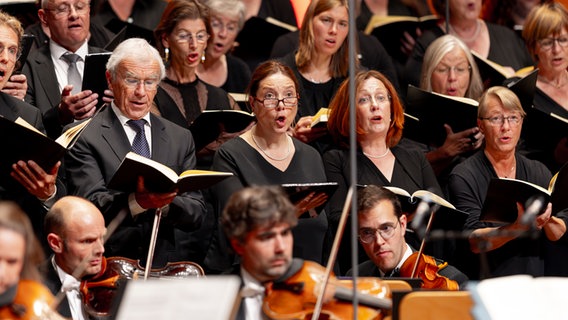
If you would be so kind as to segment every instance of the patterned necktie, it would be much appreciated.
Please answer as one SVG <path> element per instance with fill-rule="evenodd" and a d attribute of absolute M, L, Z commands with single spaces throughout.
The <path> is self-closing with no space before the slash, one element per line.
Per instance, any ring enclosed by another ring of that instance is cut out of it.
<path fill-rule="evenodd" d="M 82 80 L 76 64 L 80 57 L 79 55 L 72 53 L 66 52 L 62 57 L 67 63 L 68 61 L 69 67 L 67 72 L 68 84 L 74 85 L 71 94 L 76 94 L 81 92 Z"/>
<path fill-rule="evenodd" d="M 145 134 L 144 126 L 147 121 L 143 119 L 138 120 L 128 120 L 127 123 L 131 127 L 136 131 L 136 135 L 133 141 L 132 146 L 132 151 L 136 153 L 145 157 L 150 158 L 151 156 L 149 146 Z"/>

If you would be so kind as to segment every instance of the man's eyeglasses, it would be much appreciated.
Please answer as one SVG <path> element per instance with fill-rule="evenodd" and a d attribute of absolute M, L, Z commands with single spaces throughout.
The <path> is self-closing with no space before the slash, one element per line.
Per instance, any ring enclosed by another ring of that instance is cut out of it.
<path fill-rule="evenodd" d="M 59 18 L 66 17 L 72 12 L 72 8 L 74 8 L 75 12 L 79 15 L 83 15 L 89 12 L 90 7 L 90 3 L 88 2 L 78 2 L 74 4 L 64 3 L 54 8 L 45 9 L 54 12 L 55 16 Z"/>
<path fill-rule="evenodd" d="M 514 126 L 515 126 L 519 125 L 523 117 L 519 115 L 513 115 L 509 116 L 497 115 L 499 116 L 485 117 L 480 117 L 479 119 L 483 120 L 487 120 L 493 126 L 502 126 L 506 120 L 508 121 L 509 125 Z"/>
<path fill-rule="evenodd" d="M 463 64 L 464 65 L 450 66 L 440 66 L 435 68 L 434 71 L 435 73 L 448 75 L 449 74 L 450 74 L 452 70 L 458 75 L 462 75 L 470 72 L 472 66 Z"/>
<path fill-rule="evenodd" d="M 560 47 L 564 47 L 568 46 L 568 36 L 561 36 L 563 37 L 553 38 L 545 38 L 538 41 L 538 42 L 540 46 L 543 50 L 549 50 L 553 47 L 554 43 L 557 43 Z"/>
<path fill-rule="evenodd" d="M 0 44 L 0 55 L 4 54 L 5 49 L 8 54 L 8 56 L 9 60 L 14 61 L 15 61 L 20 57 L 21 53 L 21 52 L 18 47 L 14 46 L 6 48 L 4 45 Z"/>
<path fill-rule="evenodd" d="M 159 80 L 155 79 L 147 79 L 143 80 L 135 78 L 129 77 L 125 78 L 123 78 L 125 85 L 131 88 L 137 88 L 142 84 L 143 84 L 145 89 L 148 90 L 156 90 L 159 83 Z"/>
<path fill-rule="evenodd" d="M 386 223 L 375 229 L 373 228 L 361 228 L 358 235 L 361 242 L 367 244 L 374 242 L 377 238 L 377 233 L 383 238 L 381 239 L 387 240 L 393 237 L 396 229 L 399 224 L 399 220 L 395 223 Z"/>
<path fill-rule="evenodd" d="M 209 36 L 206 31 L 201 31 L 194 34 L 193 34 L 189 32 L 181 32 L 176 35 L 175 34 L 176 40 L 177 42 L 181 44 L 189 43 L 189 42 L 193 43 L 194 39 L 198 43 L 202 44 L 206 42 L 207 41 Z"/>
<path fill-rule="evenodd" d="M 254 100 L 259 102 L 263 104 L 265 108 L 275 108 L 280 104 L 278 103 L 282 102 L 284 106 L 289 108 L 294 107 L 298 104 L 298 99 L 297 95 L 292 97 L 286 97 L 282 99 L 278 99 L 274 97 L 265 97 L 263 101 L 255 97 L 254 96 Z"/>

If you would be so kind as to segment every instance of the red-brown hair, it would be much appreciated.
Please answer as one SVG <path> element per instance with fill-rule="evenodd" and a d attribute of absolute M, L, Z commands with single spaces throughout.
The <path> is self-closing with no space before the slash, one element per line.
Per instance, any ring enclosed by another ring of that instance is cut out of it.
<path fill-rule="evenodd" d="M 373 70 L 358 73 L 355 78 L 355 91 L 358 92 L 361 88 L 363 82 L 368 79 L 375 78 L 382 82 L 385 86 L 390 96 L 391 122 L 387 135 L 386 140 L 388 147 L 394 147 L 401 139 L 404 122 L 404 112 L 402 104 L 393 85 L 381 72 Z M 349 79 L 346 79 L 341 85 L 329 105 L 330 111 L 328 122 L 328 129 L 334 141 L 344 147 L 348 147 L 349 127 Z M 357 136 L 367 133 L 361 127 L 357 122 L 356 130 Z"/>
<path fill-rule="evenodd" d="M 247 101 L 250 105 L 250 97 L 256 95 L 260 85 L 260 82 L 266 78 L 274 74 L 281 73 L 289 78 L 293 81 L 296 92 L 298 91 L 298 81 L 292 70 L 287 66 L 276 60 L 268 60 L 259 65 L 254 71 L 251 76 L 251 80 L 245 92 L 247 97 Z M 252 110 L 252 106 L 249 106 L 249 109 Z"/>

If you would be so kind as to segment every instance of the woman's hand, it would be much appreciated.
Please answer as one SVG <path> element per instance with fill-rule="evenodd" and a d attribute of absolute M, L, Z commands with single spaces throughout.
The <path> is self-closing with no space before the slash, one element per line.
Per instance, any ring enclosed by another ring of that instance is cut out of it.
<path fill-rule="evenodd" d="M 327 127 L 312 128 L 311 125 L 312 120 L 312 116 L 301 117 L 297 123 L 292 133 L 293 136 L 298 139 L 305 143 L 311 142 L 322 137 L 328 133 Z"/>

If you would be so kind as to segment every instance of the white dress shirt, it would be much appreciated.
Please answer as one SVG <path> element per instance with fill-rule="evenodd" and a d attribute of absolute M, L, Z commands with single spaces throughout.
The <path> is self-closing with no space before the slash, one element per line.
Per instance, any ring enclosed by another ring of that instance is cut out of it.
<path fill-rule="evenodd" d="M 80 281 L 68 274 L 56 264 L 54 258 L 52 258 L 52 263 L 60 279 L 62 284 L 61 291 L 66 293 L 67 298 L 73 320 L 83 320 L 87 319 L 83 311 L 81 298 L 79 289 L 80 287 Z"/>
<path fill-rule="evenodd" d="M 245 319 L 248 320 L 260 320 L 264 319 L 262 308 L 263 301 L 264 295 L 264 286 L 250 275 L 246 270 L 241 267 L 241 274 L 243 281 L 244 285 L 240 293 L 244 303 Z"/>

